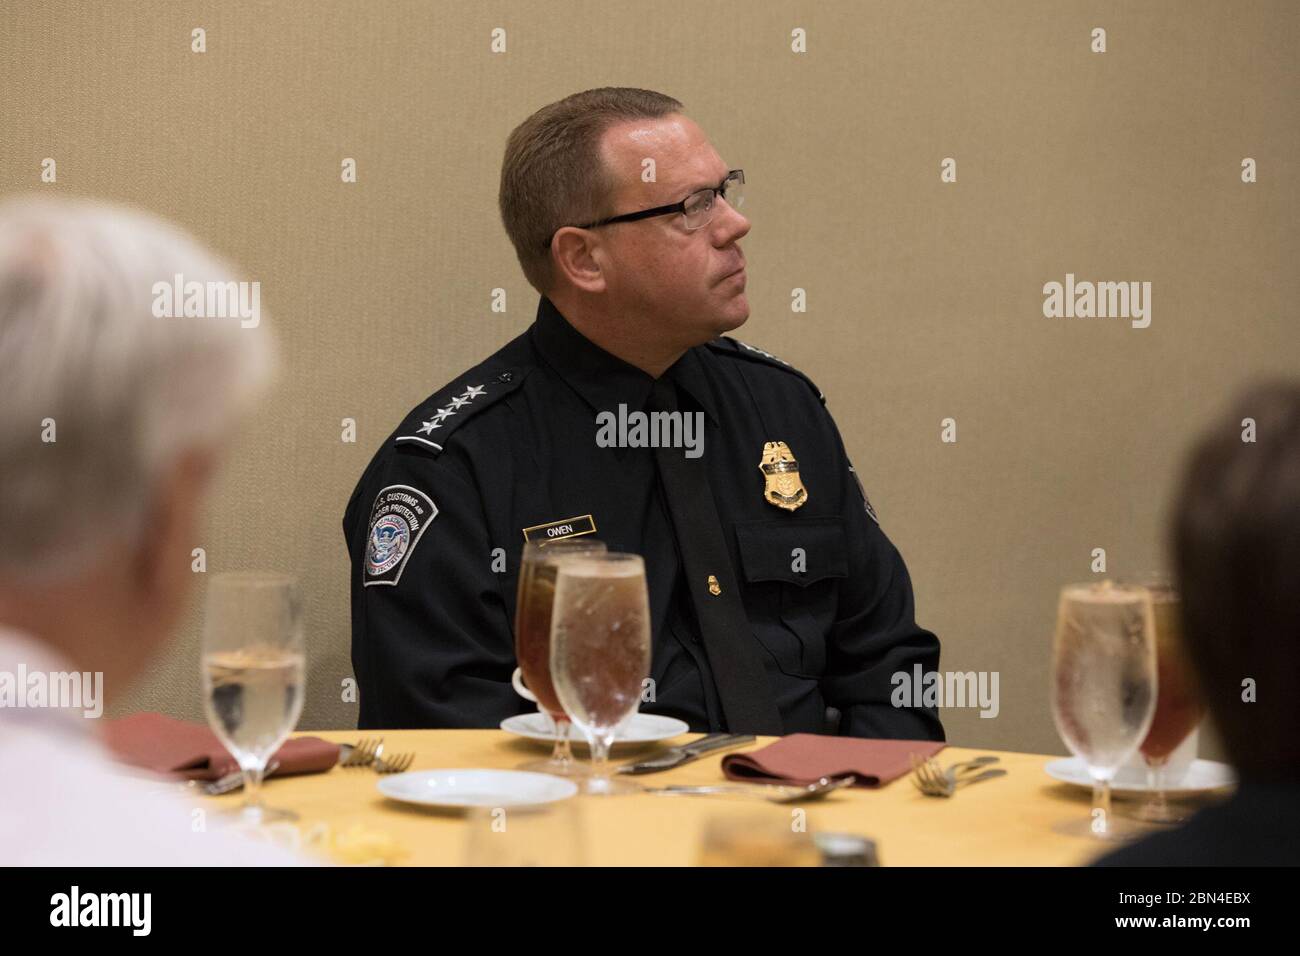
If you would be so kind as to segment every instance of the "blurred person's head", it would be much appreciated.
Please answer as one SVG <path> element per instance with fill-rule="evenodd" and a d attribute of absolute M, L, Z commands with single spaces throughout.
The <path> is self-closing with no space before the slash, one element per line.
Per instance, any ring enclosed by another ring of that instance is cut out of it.
<path fill-rule="evenodd" d="M 738 241 L 749 232 L 749 221 L 719 196 L 714 197 L 711 222 L 691 230 L 680 213 L 582 228 L 607 218 L 681 202 L 700 189 L 719 186 L 730 171 L 701 128 L 682 113 L 682 103 L 661 93 L 633 88 L 601 88 L 578 93 L 540 109 L 518 126 L 508 138 L 501 175 L 499 201 L 503 221 L 528 281 L 591 339 L 644 367 L 663 365 L 680 353 L 743 325 L 749 315 L 744 271 L 730 277 L 745 261 Z"/>
<path fill-rule="evenodd" d="M 1210 712 L 1234 763 L 1245 777 L 1259 779 L 1300 778 L 1300 510 L 1300 381 L 1259 385 L 1241 395 L 1228 412 L 1205 432 L 1191 452 L 1173 514 L 1174 561 L 1182 599 L 1186 643 Z M 1243 700 L 1247 679 L 1255 683 L 1255 702 Z M 1243 440 L 1253 422 L 1254 442 Z"/>
<path fill-rule="evenodd" d="M 83 671 L 103 671 L 110 696 L 141 669 L 177 625 L 191 580 L 203 500 L 224 442 L 271 372 L 272 357 L 265 327 L 242 328 L 240 318 L 205 317 L 158 317 L 156 283 L 234 281 L 233 271 L 178 228 L 138 211 L 90 202 L 24 197 L 0 202 L 0 624 L 23 631 L 60 653 Z"/>

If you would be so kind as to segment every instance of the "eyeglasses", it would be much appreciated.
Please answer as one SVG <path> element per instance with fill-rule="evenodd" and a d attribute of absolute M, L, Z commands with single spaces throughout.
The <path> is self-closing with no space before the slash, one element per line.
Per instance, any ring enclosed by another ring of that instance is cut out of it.
<path fill-rule="evenodd" d="M 743 169 L 730 170 L 718 187 L 707 187 L 693 193 L 681 202 L 611 217 L 576 227 L 589 229 L 617 222 L 629 222 L 663 215 L 682 214 L 685 218 L 685 229 L 690 230 L 698 229 L 712 222 L 715 208 L 715 197 L 720 196 L 733 208 L 738 209 L 743 205 L 745 177 Z M 550 248 L 549 239 L 543 247 Z"/>

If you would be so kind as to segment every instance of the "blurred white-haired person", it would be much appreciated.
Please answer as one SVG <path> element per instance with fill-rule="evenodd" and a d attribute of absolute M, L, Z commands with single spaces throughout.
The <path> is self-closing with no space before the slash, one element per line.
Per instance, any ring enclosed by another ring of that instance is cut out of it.
<path fill-rule="evenodd" d="M 0 863 L 12 865 L 258 864 L 295 863 L 298 858 L 263 841 L 195 824 L 194 804 L 155 782 L 124 774 L 96 737 L 102 694 L 117 695 L 167 642 L 185 605 L 203 502 L 225 443 L 268 381 L 274 362 L 266 326 L 230 317 L 194 316 L 162 294 L 164 285 L 234 281 L 233 271 L 179 229 L 144 213 L 106 204 L 23 196 L 0 201 L 0 808 Z"/>

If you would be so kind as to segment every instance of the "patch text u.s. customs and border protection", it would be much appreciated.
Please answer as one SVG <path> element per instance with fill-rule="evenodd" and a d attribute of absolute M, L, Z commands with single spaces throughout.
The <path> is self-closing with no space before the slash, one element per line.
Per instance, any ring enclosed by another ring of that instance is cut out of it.
<path fill-rule="evenodd" d="M 439 511 L 428 496 L 419 490 L 407 485 L 393 485 L 383 488 L 376 496 L 369 519 L 363 577 L 363 586 L 397 584 L 405 567 L 426 529 Z"/>

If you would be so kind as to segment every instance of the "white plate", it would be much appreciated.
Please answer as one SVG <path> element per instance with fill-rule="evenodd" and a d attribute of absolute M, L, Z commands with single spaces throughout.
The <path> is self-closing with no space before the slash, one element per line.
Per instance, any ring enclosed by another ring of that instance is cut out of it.
<path fill-rule="evenodd" d="M 1230 766 L 1219 762 L 1196 759 L 1181 776 L 1167 775 L 1165 791 L 1169 796 L 1187 796 L 1210 792 L 1236 784 L 1236 775 Z M 1058 781 L 1091 789 L 1093 782 L 1082 760 L 1073 757 L 1055 760 L 1046 765 L 1045 772 Z M 1112 792 L 1118 794 L 1138 794 L 1150 792 L 1145 769 L 1125 767 L 1121 769 L 1112 781 Z"/>
<path fill-rule="evenodd" d="M 569 780 L 549 774 L 488 769 L 440 769 L 408 772 L 385 777 L 378 781 L 379 792 L 395 800 L 427 806 L 450 808 L 489 807 L 515 807 L 544 804 L 570 798 L 578 792 L 576 784 Z"/>
<path fill-rule="evenodd" d="M 658 742 L 689 732 L 689 725 L 678 719 L 665 716 L 636 713 L 617 728 L 614 745 L 641 745 Z M 532 740 L 553 744 L 556 737 L 551 729 L 549 720 L 540 711 L 506 718 L 499 726 L 506 732 Z M 575 744 L 586 745 L 586 738 L 577 727 L 569 724 L 569 739 Z"/>

